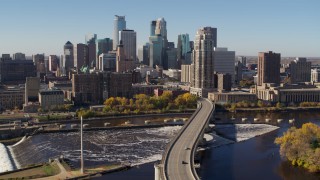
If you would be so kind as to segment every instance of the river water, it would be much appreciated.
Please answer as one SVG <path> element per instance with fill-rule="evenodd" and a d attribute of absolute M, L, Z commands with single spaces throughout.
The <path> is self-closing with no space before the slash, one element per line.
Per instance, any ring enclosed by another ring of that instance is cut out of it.
<path fill-rule="evenodd" d="M 316 180 L 320 180 L 320 174 L 315 174 L 309 173 L 305 170 L 297 167 L 293 167 L 289 164 L 282 160 L 279 154 L 279 147 L 273 143 L 275 138 L 282 135 L 286 130 L 292 126 L 301 127 L 303 123 L 312 122 L 318 124 L 320 127 L 320 114 L 316 112 L 308 112 L 262 113 L 251 112 L 249 113 L 238 113 L 234 114 L 230 113 L 217 113 L 216 118 L 221 119 L 216 122 L 219 123 L 242 123 L 242 118 L 248 118 L 249 123 L 252 123 L 254 118 L 259 118 L 261 123 L 267 118 L 271 119 L 270 125 L 271 124 L 279 126 L 280 128 L 274 131 L 245 141 L 218 147 L 219 148 L 211 148 L 207 150 L 204 157 L 203 157 L 200 174 L 203 180 L 218 179 L 224 179 L 229 180 L 236 179 L 243 180 L 241 179 L 277 180 L 283 179 L 287 180 L 291 179 Z M 225 134 L 221 133 L 220 136 L 234 140 L 231 134 Z M 295 124 L 290 124 L 287 120 L 295 118 Z M 277 119 L 284 119 L 283 123 L 277 123 Z"/>
<path fill-rule="evenodd" d="M 177 133 L 181 126 L 169 126 L 171 127 L 152 128 L 118 129 L 95 131 L 84 131 L 84 150 L 85 166 L 95 166 L 103 164 L 124 163 L 129 163 L 132 165 L 138 165 L 155 161 L 161 159 L 161 155 L 166 145 L 173 136 Z M 29 165 L 43 162 L 47 162 L 49 158 L 57 157 L 61 155 L 71 160 L 73 165 L 76 167 L 80 165 L 80 136 L 79 132 L 71 132 L 67 133 L 57 133 L 39 134 L 29 138 L 17 145 L 9 148 L 15 160 L 16 165 L 19 167 L 24 167 Z M 6 161 L 0 166 L 10 166 L 5 164 L 10 159 L 6 157 Z"/>

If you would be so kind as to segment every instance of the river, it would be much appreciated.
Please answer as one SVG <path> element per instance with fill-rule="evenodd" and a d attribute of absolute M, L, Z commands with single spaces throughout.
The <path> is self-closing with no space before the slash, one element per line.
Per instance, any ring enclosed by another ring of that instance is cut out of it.
<path fill-rule="evenodd" d="M 251 112 L 249 113 L 216 113 L 216 118 L 221 119 L 216 122 L 219 123 L 242 123 L 242 118 L 248 118 L 248 122 L 253 122 L 253 118 L 260 118 L 260 123 L 269 118 L 271 122 L 269 124 L 278 125 L 280 128 L 274 131 L 245 141 L 218 147 L 219 148 L 211 148 L 207 150 L 202 160 L 200 175 L 203 180 L 218 179 L 224 179 L 228 180 L 237 179 L 244 179 L 275 180 L 288 179 L 320 180 L 320 174 L 312 174 L 301 168 L 294 167 L 282 160 L 279 154 L 279 146 L 275 145 L 274 142 L 275 138 L 282 135 L 286 130 L 292 126 L 301 127 L 303 123 L 312 122 L 320 125 L 320 114 L 316 112 L 291 112 L 263 113 Z M 223 134 L 222 132 L 221 136 L 234 140 L 230 134 Z M 295 118 L 295 124 L 290 124 L 287 120 Z M 277 119 L 283 119 L 283 123 L 277 123 Z"/>
<path fill-rule="evenodd" d="M 181 126 L 168 126 L 170 127 L 152 128 L 117 129 L 94 131 L 84 131 L 84 150 L 85 166 L 90 167 L 104 164 L 125 163 L 133 165 L 138 165 L 143 164 L 161 159 L 161 155 L 166 145 L 173 136 L 177 133 Z M 8 148 L 14 158 L 16 167 L 25 167 L 32 164 L 47 162 L 49 158 L 57 157 L 61 155 L 71 160 L 74 166 L 78 167 L 80 163 L 80 136 L 79 132 L 70 132 L 66 133 L 55 133 L 39 134 L 31 137 L 19 144 Z M 9 159 L 7 156 L 4 160 L 0 162 L 1 166 L 11 167 L 5 163 L 8 163 Z"/>

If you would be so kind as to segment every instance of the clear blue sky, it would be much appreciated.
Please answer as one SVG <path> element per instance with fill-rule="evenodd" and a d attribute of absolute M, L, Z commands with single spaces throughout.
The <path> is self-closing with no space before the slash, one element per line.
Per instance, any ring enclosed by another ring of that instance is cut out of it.
<path fill-rule="evenodd" d="M 176 42 L 178 33 L 189 33 L 193 41 L 197 28 L 204 26 L 218 27 L 218 46 L 225 47 L 235 51 L 237 55 L 257 55 L 258 52 L 272 50 L 280 53 L 284 56 L 295 56 L 320 57 L 320 0 L 314 0 L 211 0 L 162 0 L 158 1 L 150 0 L 0 0 L 0 53 L 10 53 L 21 52 L 31 55 L 36 53 L 55 54 L 63 54 L 63 46 L 68 40 L 75 44 L 84 42 L 85 34 L 90 33 L 98 33 L 98 38 L 113 37 L 113 23 L 114 15 L 126 15 L 127 28 L 136 30 L 138 38 L 138 47 L 148 41 L 150 21 L 159 17 L 164 17 L 167 22 L 168 40 Z"/>

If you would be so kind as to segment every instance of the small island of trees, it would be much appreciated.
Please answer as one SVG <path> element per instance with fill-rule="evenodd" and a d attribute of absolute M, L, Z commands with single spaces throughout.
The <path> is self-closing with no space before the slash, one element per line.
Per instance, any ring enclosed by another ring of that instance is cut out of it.
<path fill-rule="evenodd" d="M 281 137 L 276 138 L 275 143 L 280 145 L 280 155 L 284 158 L 291 162 L 292 165 L 306 168 L 311 172 L 320 172 L 320 127 L 315 124 L 311 123 L 306 123 L 299 129 L 292 127 Z"/>

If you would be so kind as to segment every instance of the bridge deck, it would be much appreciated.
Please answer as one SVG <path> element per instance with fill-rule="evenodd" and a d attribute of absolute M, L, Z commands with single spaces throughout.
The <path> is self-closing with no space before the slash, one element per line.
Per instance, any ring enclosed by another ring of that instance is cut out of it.
<path fill-rule="evenodd" d="M 167 156 L 164 163 L 164 172 L 167 179 L 172 180 L 180 180 L 195 179 L 194 171 L 193 162 L 193 151 L 194 146 L 197 142 L 199 136 L 202 136 L 203 130 L 207 123 L 210 117 L 214 107 L 210 101 L 206 99 L 200 99 L 201 106 L 199 110 L 195 116 L 188 121 L 190 121 L 187 126 L 175 142 L 171 145 L 171 149 L 168 152 Z"/>

